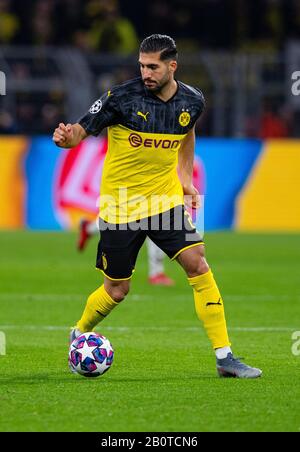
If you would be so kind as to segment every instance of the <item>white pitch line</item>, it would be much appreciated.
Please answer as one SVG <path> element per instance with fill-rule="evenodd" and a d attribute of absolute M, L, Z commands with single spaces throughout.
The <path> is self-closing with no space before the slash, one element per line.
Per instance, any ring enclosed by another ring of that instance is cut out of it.
<path fill-rule="evenodd" d="M 22 293 L 0 293 L 0 300 L 9 301 L 13 300 L 16 301 L 30 301 L 34 300 L 41 301 L 49 301 L 56 300 L 67 301 L 76 299 L 77 300 L 85 300 L 85 294 L 54 294 Z"/>
<path fill-rule="evenodd" d="M 43 294 L 35 293 L 0 293 L 0 300 L 7 301 L 53 301 L 57 300 L 64 301 L 76 300 L 84 302 L 89 294 L 73 294 L 41 293 Z M 248 295 L 242 294 L 225 294 L 224 299 L 227 301 L 285 301 L 287 300 L 300 301 L 300 294 L 289 295 L 255 294 Z M 129 294 L 127 299 L 132 301 L 155 300 L 157 296 L 150 294 Z M 192 296 L 191 292 L 187 292 L 187 294 L 171 294 L 170 296 L 173 300 L 182 301 L 189 300 Z"/>
<path fill-rule="evenodd" d="M 102 329 L 110 331 L 128 332 L 133 331 L 148 331 L 167 332 L 174 331 L 195 332 L 204 331 L 199 327 L 138 327 L 140 326 L 132 327 L 119 327 L 107 326 Z M 40 331 L 69 331 L 70 327 L 65 326 L 37 325 L 0 325 L 0 330 L 17 330 Z M 300 327 L 234 327 L 228 327 L 229 331 L 252 332 L 292 332 L 300 329 Z"/>

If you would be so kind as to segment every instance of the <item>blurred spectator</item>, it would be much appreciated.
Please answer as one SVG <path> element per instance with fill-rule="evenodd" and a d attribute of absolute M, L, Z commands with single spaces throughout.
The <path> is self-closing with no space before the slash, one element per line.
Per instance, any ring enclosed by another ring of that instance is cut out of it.
<path fill-rule="evenodd" d="M 56 22 L 56 43 L 60 45 L 76 44 L 76 35 L 81 33 L 85 26 L 88 26 L 87 22 L 87 18 L 85 16 L 85 3 L 81 0 L 61 0 L 56 2 L 55 17 L 60 18 Z M 80 42 L 78 47 L 82 47 Z"/>
<path fill-rule="evenodd" d="M 284 42 L 284 31 L 285 15 L 284 4 L 287 2 L 280 0 L 253 0 L 250 2 L 246 0 L 237 0 L 236 15 L 235 23 L 237 28 L 237 39 L 236 43 L 238 48 L 243 51 L 253 51 L 257 53 L 263 53 L 275 52 L 281 49 Z"/>
<path fill-rule="evenodd" d="M 53 130 L 61 120 L 62 116 L 60 109 L 55 105 L 53 104 L 48 103 L 44 104 L 41 110 L 42 122 L 40 127 L 40 131 L 43 133 L 47 133 L 50 131 L 48 130 Z"/>
<path fill-rule="evenodd" d="M 17 132 L 17 126 L 12 115 L 9 112 L 0 110 L 0 134 L 12 134 Z"/>
<path fill-rule="evenodd" d="M 64 113 L 63 109 L 64 103 L 64 93 L 58 89 L 50 91 L 47 99 L 42 103 L 40 108 L 41 112 L 41 121 L 40 128 L 41 132 L 46 133 L 50 132 L 48 130 L 53 130 L 56 126 L 64 117 Z"/>
<path fill-rule="evenodd" d="M 284 32 L 285 40 L 290 39 L 300 39 L 300 4 L 299 0 L 290 0 L 288 1 L 284 1 L 283 4 L 284 28 Z"/>
<path fill-rule="evenodd" d="M 16 114 L 19 126 L 20 126 L 21 133 L 25 134 L 29 133 L 28 134 L 32 133 L 32 131 L 36 129 L 35 117 L 37 113 L 37 110 L 35 104 L 30 102 L 30 100 L 22 100 L 22 96 L 20 96 L 19 99 L 19 104 L 17 107 Z"/>
<path fill-rule="evenodd" d="M 35 4 L 33 11 L 31 23 L 31 40 L 32 44 L 37 45 L 49 45 L 55 42 L 56 38 L 55 17 L 54 10 L 55 2 L 52 0 L 38 0 Z"/>
<path fill-rule="evenodd" d="M 163 0 L 156 0 L 147 3 L 147 10 L 145 11 L 146 23 L 147 21 L 142 37 L 154 33 L 168 34 L 176 38 L 177 45 L 181 48 L 182 51 L 191 50 L 198 50 L 199 46 L 197 42 L 199 28 L 198 23 L 196 27 L 195 27 L 193 15 L 194 6 L 181 2 L 176 2 L 176 6 L 170 2 L 166 2 Z"/>
<path fill-rule="evenodd" d="M 148 2 L 147 7 L 146 15 L 147 19 L 147 25 L 145 28 L 145 35 L 147 34 L 158 33 L 171 34 L 172 24 L 172 19 L 173 11 L 172 4 L 163 0 L 155 0 L 151 2 Z"/>
<path fill-rule="evenodd" d="M 163 0 L 136 3 L 131 0 L 122 0 L 119 5 L 118 0 L 48 0 L 0 0 L 0 43 L 41 44 L 78 45 L 80 48 L 102 52 L 114 52 L 125 55 L 136 51 L 140 39 L 151 33 L 165 33 L 184 43 L 184 49 L 207 48 L 234 49 L 261 51 L 275 51 L 282 48 L 287 38 L 300 38 L 300 0 L 171 0 L 167 2 Z"/>
<path fill-rule="evenodd" d="M 235 30 L 234 0 L 203 0 L 194 6 L 193 17 L 194 18 L 192 30 L 197 33 L 198 41 L 201 48 L 208 48 L 206 47 L 224 49 L 232 47 L 234 43 L 233 41 Z"/>
<path fill-rule="evenodd" d="M 15 36 L 16 36 L 20 26 L 20 22 L 16 14 L 13 12 L 11 2 L 10 0 L 0 0 L 0 43 L 4 44 L 8 44 L 14 41 Z"/>
<path fill-rule="evenodd" d="M 259 136 L 261 139 L 274 138 L 284 138 L 289 136 L 289 130 L 287 122 L 283 116 L 278 113 L 278 108 L 277 108 L 269 102 L 267 101 L 264 106 L 262 114 L 260 120 L 260 125 Z"/>
<path fill-rule="evenodd" d="M 87 6 L 87 12 L 91 19 L 91 23 L 89 31 L 87 33 L 89 43 L 91 48 L 99 52 L 114 53 L 125 55 L 133 53 L 137 50 L 139 42 L 134 28 L 132 24 L 128 19 L 121 17 L 117 0 L 110 0 L 110 3 L 105 0 L 91 0 Z"/>
<path fill-rule="evenodd" d="M 17 80 L 24 80 L 30 77 L 30 70 L 29 66 L 24 63 L 20 61 L 19 61 L 12 64 L 12 69 L 14 77 Z"/>

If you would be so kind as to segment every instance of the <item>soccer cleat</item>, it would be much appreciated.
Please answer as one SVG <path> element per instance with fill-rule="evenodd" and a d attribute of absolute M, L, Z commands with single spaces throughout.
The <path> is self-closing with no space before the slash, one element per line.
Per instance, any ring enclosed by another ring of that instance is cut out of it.
<path fill-rule="evenodd" d="M 243 378 L 248 378 L 248 379 L 261 377 L 262 371 L 259 369 L 251 367 L 239 361 L 239 359 L 235 358 L 232 353 L 228 353 L 227 357 L 223 359 L 217 359 L 217 371 L 220 377 Z"/>
<path fill-rule="evenodd" d="M 88 220 L 83 220 L 80 222 L 79 231 L 79 235 L 78 239 L 77 246 L 78 251 L 83 251 L 86 246 L 89 239 L 90 239 L 91 235 L 88 231 L 87 228 L 90 223 Z"/>
<path fill-rule="evenodd" d="M 69 340 L 69 347 L 70 347 L 73 341 L 83 333 L 79 332 L 81 331 L 75 327 L 73 328 L 72 328 L 70 333 Z M 68 362 L 69 368 L 72 373 L 76 373 L 76 371 L 75 371 L 70 363 L 71 362 Z"/>
<path fill-rule="evenodd" d="M 69 338 L 69 344 L 70 346 L 72 342 L 78 337 L 82 334 L 83 334 L 78 328 L 74 327 L 71 330 Z"/>
<path fill-rule="evenodd" d="M 153 285 L 168 286 L 174 286 L 175 284 L 175 282 L 164 273 L 159 273 L 153 276 L 148 279 L 149 284 Z"/>

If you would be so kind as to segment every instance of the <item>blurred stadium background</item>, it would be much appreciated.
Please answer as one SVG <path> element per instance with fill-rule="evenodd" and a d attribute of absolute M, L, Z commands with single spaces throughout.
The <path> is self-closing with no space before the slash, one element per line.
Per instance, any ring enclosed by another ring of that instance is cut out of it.
<path fill-rule="evenodd" d="M 202 166 L 206 197 L 205 230 L 233 228 L 241 230 L 300 230 L 299 176 L 300 168 L 300 97 L 292 94 L 292 73 L 300 68 L 300 3 L 296 0 L 205 0 L 134 2 L 129 1 L 29 0 L 24 1 L 0 0 L 0 70 L 5 73 L 7 82 L 6 95 L 0 97 L 0 176 L 2 188 L 0 195 L 0 228 L 58 229 L 73 226 L 83 214 L 94 215 L 101 167 L 93 165 L 94 157 L 100 161 L 106 136 L 87 141 L 83 147 L 70 155 L 55 148 L 51 141 L 51 134 L 58 123 L 75 121 L 99 95 L 115 84 L 138 74 L 137 52 L 140 39 L 155 32 L 170 34 L 176 39 L 180 56 L 178 78 L 203 89 L 208 106 L 197 126 L 198 137 L 196 154 Z M 80 165 L 80 156 L 84 155 L 85 165 Z"/>

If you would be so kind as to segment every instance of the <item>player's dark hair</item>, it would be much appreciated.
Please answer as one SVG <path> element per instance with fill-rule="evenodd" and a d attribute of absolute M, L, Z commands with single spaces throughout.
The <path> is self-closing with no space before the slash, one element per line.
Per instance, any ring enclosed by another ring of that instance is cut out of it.
<path fill-rule="evenodd" d="M 167 35 L 153 34 L 153 35 L 146 37 L 142 42 L 140 46 L 140 53 L 152 53 L 161 52 L 160 56 L 160 60 L 177 60 L 178 53 L 174 39 Z"/>

